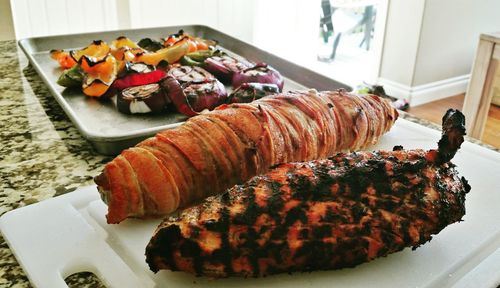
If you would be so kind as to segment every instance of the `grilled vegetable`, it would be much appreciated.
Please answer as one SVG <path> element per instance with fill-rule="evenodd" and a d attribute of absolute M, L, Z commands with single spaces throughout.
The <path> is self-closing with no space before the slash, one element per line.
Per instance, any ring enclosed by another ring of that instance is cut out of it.
<path fill-rule="evenodd" d="M 244 59 L 238 59 L 225 54 L 219 56 L 217 55 L 205 59 L 205 64 L 204 68 L 211 73 L 217 77 L 221 82 L 226 84 L 230 84 L 232 80 L 233 74 L 243 71 L 253 66 L 251 63 Z"/>
<path fill-rule="evenodd" d="M 158 83 L 144 85 L 131 87 L 121 90 L 117 97 L 117 107 L 119 111 L 127 114 L 150 113 L 157 113 L 165 111 L 170 101 Z"/>
<path fill-rule="evenodd" d="M 70 52 L 71 57 L 77 62 L 80 62 L 80 60 L 83 56 L 87 56 L 87 58 L 93 62 L 97 62 L 101 60 L 107 56 L 111 51 L 110 47 L 107 44 L 107 43 L 101 40 L 95 40 L 88 46 L 80 50 L 74 50 Z"/>
<path fill-rule="evenodd" d="M 184 32 L 181 28 L 178 33 L 175 33 L 168 35 L 168 37 L 164 39 L 163 46 L 166 47 L 173 45 L 181 40 L 185 38 Z"/>
<path fill-rule="evenodd" d="M 336 269 L 353 266 L 411 247 L 416 248 L 428 241 L 448 225 L 461 220 L 465 213 L 465 196 L 471 189 L 465 179 L 459 177 L 454 165 L 448 162 L 463 142 L 464 128 L 463 115 L 458 111 L 449 110 L 443 121 L 444 133 L 438 149 L 426 151 L 420 149 L 404 151 L 399 147 L 392 151 L 341 153 L 327 159 L 301 163 L 281 164 L 262 176 L 257 176 L 242 185 L 235 186 L 219 196 L 208 198 L 199 205 L 184 210 L 180 215 L 167 218 L 156 230 L 146 249 L 146 260 L 152 271 L 156 272 L 161 269 L 190 272 L 199 276 L 220 277 L 238 276 L 247 277 L 256 277 L 288 272 Z"/>
<path fill-rule="evenodd" d="M 143 54 L 144 54 L 144 50 L 140 48 L 131 48 L 124 46 L 126 47 L 121 47 L 115 50 L 112 50 L 111 53 L 117 60 L 122 61 L 125 63 L 132 61 L 136 61 L 135 59 Z"/>
<path fill-rule="evenodd" d="M 209 49 L 209 47 L 217 45 L 217 41 L 209 40 L 197 37 L 194 37 L 185 32 L 181 29 L 178 33 L 172 34 L 168 36 L 165 40 L 163 45 L 166 47 L 177 44 L 180 41 L 186 40 L 189 44 L 189 53 L 194 52 L 200 50 L 205 50 Z"/>
<path fill-rule="evenodd" d="M 212 79 L 204 82 L 196 83 L 191 83 L 187 85 L 183 85 L 183 91 L 187 102 L 192 110 L 197 113 L 202 111 L 206 109 L 211 110 L 225 102 L 227 95 L 226 89 L 222 83 L 216 79 Z"/>
<path fill-rule="evenodd" d="M 70 55 L 68 52 L 61 50 L 51 50 L 50 52 L 51 58 L 57 61 L 62 69 L 68 69 L 74 67 L 77 63 Z"/>
<path fill-rule="evenodd" d="M 250 83 L 249 83 L 243 83 L 235 90 L 229 95 L 227 103 L 249 103 L 253 101 L 269 95 L 275 94 L 280 92 L 278 86 L 275 84 Z"/>
<path fill-rule="evenodd" d="M 161 70 L 150 71 L 152 72 L 140 73 L 135 73 L 127 75 L 119 79 L 115 80 L 112 87 L 118 90 L 122 90 L 130 87 L 137 86 L 145 85 L 155 83 L 157 83 L 166 76 L 165 72 Z"/>
<path fill-rule="evenodd" d="M 215 56 L 220 56 L 224 53 L 219 50 L 209 49 L 207 50 L 202 50 L 190 53 L 182 57 L 180 61 L 182 65 L 193 66 L 197 66 L 202 67 L 206 66 L 205 61 L 207 58 Z"/>
<path fill-rule="evenodd" d="M 267 172 L 271 166 L 281 163 L 325 158 L 339 151 L 357 150 L 373 144 L 390 129 L 398 116 L 397 111 L 385 100 L 372 95 L 358 96 L 342 91 L 318 92 L 312 91 L 294 92 L 272 95 L 247 104 L 221 105 L 212 111 L 193 117 L 177 128 L 165 130 L 127 150 L 106 165 L 102 173 L 94 179 L 102 196 L 108 205 L 107 223 L 118 223 L 129 217 L 140 217 L 165 216 L 181 207 L 186 207 L 210 195 L 221 192 L 237 183 L 242 183 L 254 176 Z M 161 83 L 177 80 L 168 76 Z M 172 91 L 167 91 L 171 97 Z"/>
<path fill-rule="evenodd" d="M 146 73 L 151 72 L 156 70 L 155 66 L 146 64 L 145 63 L 135 62 L 125 62 L 123 69 L 120 72 L 119 78 L 123 77 L 127 75 L 141 73 Z"/>
<path fill-rule="evenodd" d="M 138 43 L 139 46 L 144 49 L 151 52 L 156 52 L 156 51 L 161 49 L 165 47 L 163 45 L 161 42 L 154 40 L 150 38 L 142 38 Z"/>
<path fill-rule="evenodd" d="M 79 64 L 85 74 L 84 75 L 82 86 L 84 94 L 88 96 L 100 97 L 107 91 L 113 82 L 116 78 L 117 72 L 117 64 L 115 58 L 111 55 L 106 56 L 100 60 L 96 60 L 96 58 L 83 55 L 80 60 Z"/>
<path fill-rule="evenodd" d="M 200 67 L 182 66 L 173 66 L 168 70 L 167 74 L 177 80 L 182 84 L 187 83 L 195 82 L 196 83 L 205 82 L 216 78 L 207 71 Z"/>
<path fill-rule="evenodd" d="M 111 49 L 113 50 L 125 47 L 129 48 L 142 49 L 138 44 L 128 38 L 124 36 L 121 36 L 114 40 L 111 45 Z"/>
<path fill-rule="evenodd" d="M 224 86 L 212 75 L 200 67 L 181 66 L 172 68 L 168 71 L 169 77 L 162 82 L 162 85 L 178 111 L 188 116 L 194 116 L 206 109 L 210 110 L 223 103 L 227 97 L 227 93 Z"/>
<path fill-rule="evenodd" d="M 217 42 L 191 36 L 182 30 L 165 41 L 165 48 L 162 43 L 146 38 L 137 43 L 124 36 L 119 37 L 112 42 L 110 46 L 102 40 L 95 40 L 85 48 L 68 52 L 61 50 L 51 50 L 51 57 L 59 62 L 60 66 L 64 69 L 79 67 L 63 73 L 58 80 L 59 84 L 66 87 L 72 87 L 81 84 L 84 94 L 89 96 L 100 97 L 104 95 L 113 95 L 119 90 L 134 86 L 150 84 L 157 82 L 164 76 L 161 71 L 146 75 L 127 77 L 132 73 L 139 73 L 146 74 L 158 69 L 166 72 L 167 68 L 189 52 L 194 52 L 208 49 Z M 198 101 L 191 99 L 195 107 L 209 105 L 204 101 L 205 97 L 197 97 Z M 211 91 L 218 91 L 219 86 L 215 81 Z M 113 88 L 109 89 L 116 78 L 121 78 Z M 210 88 L 206 84 L 203 88 Z M 207 95 L 212 92 L 207 91 Z M 189 94 L 194 97 L 194 93 Z"/>
<path fill-rule="evenodd" d="M 183 56 L 188 53 L 189 45 L 186 39 L 178 42 L 171 46 L 164 48 L 160 49 L 153 53 L 144 53 L 136 57 L 134 61 L 136 62 L 140 62 L 156 66 L 162 61 L 166 61 L 171 64 L 177 62 Z"/>
<path fill-rule="evenodd" d="M 82 69 L 77 65 L 76 65 L 71 68 L 65 70 L 60 76 L 57 81 L 57 84 L 64 87 L 81 87 L 83 80 L 84 77 Z"/>
<path fill-rule="evenodd" d="M 239 72 L 235 72 L 232 78 L 232 84 L 235 89 L 244 83 L 261 83 L 274 84 L 278 86 L 280 92 L 282 91 L 284 83 L 284 79 L 279 72 L 270 66 L 265 63 L 258 63 L 252 67 Z"/>

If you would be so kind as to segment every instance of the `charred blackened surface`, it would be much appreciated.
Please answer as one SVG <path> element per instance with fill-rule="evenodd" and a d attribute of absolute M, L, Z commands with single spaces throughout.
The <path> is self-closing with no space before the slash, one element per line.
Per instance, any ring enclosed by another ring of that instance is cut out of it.
<path fill-rule="evenodd" d="M 295 223 L 296 221 L 300 221 L 301 223 L 306 224 L 308 223 L 308 219 L 305 210 L 306 212 L 306 207 L 304 206 L 308 205 L 304 203 L 289 210 L 287 214 L 286 215 L 284 223 L 283 223 L 285 227 L 288 227 Z"/>
<path fill-rule="evenodd" d="M 454 165 L 448 165 L 449 163 L 438 168 L 438 174 L 434 183 L 433 187 L 439 194 L 439 201 L 440 209 L 438 214 L 439 224 L 440 227 L 445 227 L 451 221 L 458 217 L 459 221 L 465 213 L 465 195 L 471 187 L 467 185 L 464 185 L 455 169 Z M 456 184 L 450 187 L 450 182 Z"/>
<path fill-rule="evenodd" d="M 249 187 L 248 189 L 244 189 L 245 194 L 246 192 L 246 197 L 245 201 L 246 207 L 244 213 L 239 214 L 235 217 L 232 219 L 232 223 L 238 225 L 252 225 L 255 223 L 256 219 L 260 214 L 262 212 L 260 207 L 256 204 L 255 200 L 255 196 L 253 187 Z"/>
<path fill-rule="evenodd" d="M 330 225 L 317 225 L 319 226 L 315 226 L 313 230 L 312 228 L 312 239 L 321 239 L 328 238 L 333 236 L 332 226 Z"/>
<path fill-rule="evenodd" d="M 213 263 L 219 263 L 223 264 L 225 274 L 229 275 L 233 272 L 232 267 L 232 250 L 229 241 L 230 237 L 229 232 L 230 218 L 228 209 L 224 207 L 221 210 L 221 215 L 220 219 L 215 227 L 217 227 L 216 230 L 220 233 L 221 243 L 221 247 L 213 252 L 212 254 L 207 257 L 206 261 L 210 261 Z"/>
<path fill-rule="evenodd" d="M 281 212 L 282 210 L 284 205 L 284 201 L 282 197 L 283 192 L 282 194 L 281 187 L 283 186 L 281 183 L 277 182 L 269 182 L 268 187 L 271 191 L 271 192 L 267 200 L 267 203 L 268 211 L 267 211 L 271 217 L 275 219 L 275 221 L 280 221 L 281 217 L 280 211 Z"/>
<path fill-rule="evenodd" d="M 399 145 L 397 145 L 393 147 L 393 151 L 399 151 L 404 149 L 403 146 Z"/>
<path fill-rule="evenodd" d="M 338 213 L 335 211 L 334 211 L 332 207 L 327 207 L 326 214 L 321 217 L 320 222 L 333 223 L 339 222 L 340 223 L 346 223 L 347 221 L 347 217 L 342 214 Z"/>
<path fill-rule="evenodd" d="M 332 199 L 333 195 L 332 194 L 331 187 L 338 182 L 337 178 L 335 174 L 330 173 L 332 169 L 329 169 L 326 164 L 322 164 L 314 167 L 313 172 L 316 178 L 317 178 L 317 182 L 312 194 L 314 195 L 312 200 L 321 199 L 324 201 L 327 199 Z"/>
<path fill-rule="evenodd" d="M 213 205 L 220 208 L 211 212 L 219 215 L 199 224 L 198 231 L 190 227 L 190 240 L 165 240 L 166 235 L 158 232 L 150 254 L 160 253 L 159 263 L 170 269 L 176 269 L 172 249 L 181 249 L 180 254 L 191 261 L 196 274 L 218 277 L 234 276 L 255 277 L 284 272 L 323 270 L 350 267 L 410 247 L 415 248 L 428 241 L 448 224 L 461 220 L 465 212 L 464 203 L 466 193 L 471 189 L 466 180 L 459 178 L 453 165 L 447 163 L 437 166 L 426 158 L 428 152 L 421 150 L 405 151 L 397 150 L 368 153 L 341 153 L 324 160 L 312 161 L 307 163 L 278 165 L 271 174 L 255 177 L 244 185 L 235 186 L 220 196 L 208 199 L 202 209 L 207 209 Z M 212 251 L 204 251 L 199 244 L 194 249 L 189 243 L 202 243 L 204 231 L 216 232 L 220 240 L 220 247 Z M 177 221 L 187 220 L 192 212 L 185 212 Z M 176 241 L 183 243 L 181 247 L 170 244 Z M 216 271 L 205 268 L 215 266 L 221 268 Z M 156 245 L 167 246 L 156 250 Z M 186 247 L 192 249 L 190 253 L 185 252 Z"/>
<path fill-rule="evenodd" d="M 250 276 L 255 276 L 255 277 L 259 275 L 259 266 L 258 259 L 259 261 L 258 255 L 259 249 L 258 245 L 255 241 L 259 238 L 259 234 L 253 229 L 255 228 L 249 228 L 248 231 L 245 236 L 246 239 L 245 244 L 242 245 L 242 248 L 248 251 L 252 251 L 252 253 L 250 253 L 246 254 L 248 260 L 251 267 L 252 275 Z"/>
<path fill-rule="evenodd" d="M 292 194 L 292 198 L 304 201 L 310 199 L 314 193 L 310 193 L 314 191 L 314 186 L 310 178 L 304 175 L 293 173 L 288 173 L 288 182 L 293 192 Z"/>
<path fill-rule="evenodd" d="M 464 140 L 465 132 L 465 117 L 460 111 L 453 109 L 449 109 L 443 117 L 442 122 L 442 136 L 438 143 L 438 156 L 435 163 L 439 165 L 448 162 L 452 159 L 457 151 L 460 147 Z"/>
<path fill-rule="evenodd" d="M 173 256 L 173 252 L 175 248 L 173 244 L 181 241 L 180 232 L 179 227 L 175 225 L 171 225 L 163 229 L 159 229 L 154 240 L 148 244 L 146 251 L 146 259 L 149 266 L 152 271 L 156 272 L 160 270 L 160 268 L 167 268 L 173 271 L 178 271 L 178 269 Z M 158 263 L 162 262 L 165 267 L 159 267 Z"/>

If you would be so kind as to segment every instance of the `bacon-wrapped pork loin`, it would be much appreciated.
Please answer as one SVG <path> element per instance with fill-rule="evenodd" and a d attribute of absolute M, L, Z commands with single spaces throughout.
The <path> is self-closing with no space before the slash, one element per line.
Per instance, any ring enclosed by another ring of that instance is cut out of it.
<path fill-rule="evenodd" d="M 221 105 L 213 111 L 191 118 L 178 128 L 164 131 L 140 143 L 135 147 L 125 150 L 117 157 L 106 165 L 103 172 L 95 179 L 103 199 L 108 205 L 107 222 L 118 223 L 128 217 L 144 217 L 163 216 L 211 195 L 222 192 L 233 185 L 242 183 L 254 176 L 267 172 L 271 166 L 281 163 L 325 158 L 337 152 L 357 150 L 375 143 L 379 137 L 389 130 L 399 115 L 386 100 L 373 95 L 359 96 L 342 91 L 324 92 L 309 91 L 305 92 L 294 92 L 272 95 L 247 104 Z"/>

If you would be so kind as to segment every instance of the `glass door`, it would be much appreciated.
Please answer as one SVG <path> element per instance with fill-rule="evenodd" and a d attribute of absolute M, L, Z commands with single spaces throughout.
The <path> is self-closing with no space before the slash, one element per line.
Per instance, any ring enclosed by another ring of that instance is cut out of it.
<path fill-rule="evenodd" d="M 380 63 L 388 0 L 321 0 L 321 7 L 319 21 L 319 31 L 317 39 L 317 60 L 314 64 L 315 69 L 338 80 L 354 86 L 359 85 L 366 82 L 371 84 L 377 81 Z"/>

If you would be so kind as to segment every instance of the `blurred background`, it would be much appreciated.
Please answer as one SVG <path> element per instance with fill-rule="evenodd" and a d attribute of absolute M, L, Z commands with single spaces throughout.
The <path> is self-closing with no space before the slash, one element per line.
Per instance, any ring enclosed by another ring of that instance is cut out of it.
<path fill-rule="evenodd" d="M 496 0 L 312 0 L 259 0 L 249 1 L 213 0 L 84 0 L 0 0 L 0 39 L 10 39 L 122 29 L 191 24 L 207 25 L 243 40 L 263 49 L 349 85 L 355 89 L 369 85 L 382 85 L 388 95 L 407 101 L 414 113 L 427 112 L 427 118 L 441 114 L 441 110 L 451 106 L 462 107 L 469 83 L 480 34 L 500 31 L 500 1 Z M 500 104 L 500 72 L 493 76 L 492 103 Z M 490 137 L 500 138 L 500 128 L 495 128 Z M 491 119 L 500 126 L 500 116 Z"/>

